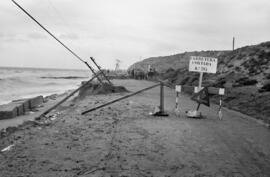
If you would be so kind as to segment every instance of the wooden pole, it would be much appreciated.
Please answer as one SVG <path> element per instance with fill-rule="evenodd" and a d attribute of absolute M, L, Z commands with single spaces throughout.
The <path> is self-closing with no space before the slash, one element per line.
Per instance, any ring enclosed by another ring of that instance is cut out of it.
<path fill-rule="evenodd" d="M 200 72 L 199 81 L 199 92 L 201 90 L 202 86 L 203 72 Z"/>
<path fill-rule="evenodd" d="M 29 17 L 35 22 L 44 30 L 52 37 L 58 42 L 65 48 L 74 56 L 79 60 L 87 65 L 87 66 L 98 79 L 102 84 L 102 82 L 97 76 L 97 75 L 91 66 L 79 56 L 73 51 L 62 42 L 54 35 L 40 23 L 31 15 L 23 8 L 15 1 L 13 0 L 11 1 L 20 9 Z"/>
<path fill-rule="evenodd" d="M 75 90 L 66 97 L 60 101 L 56 104 L 51 107 L 42 113 L 39 117 L 45 116 L 47 114 L 60 105 L 72 96 L 77 92 L 84 87 L 94 79 L 98 76 L 94 76 L 95 77 L 93 77 L 88 81 L 81 86 L 77 89 Z M 97 74 L 99 75 L 101 73 Z"/>
<path fill-rule="evenodd" d="M 92 72 L 96 77 L 102 85 L 104 85 L 103 81 L 99 78 L 97 72 L 96 74 L 94 70 L 85 60 L 84 62 Z"/>
<path fill-rule="evenodd" d="M 96 66 L 102 74 L 106 80 L 107 80 L 109 84 L 113 85 L 111 82 L 102 70 L 100 66 L 98 65 L 93 57 L 90 57 L 90 58 L 92 61 Z"/>
<path fill-rule="evenodd" d="M 146 88 L 133 93 L 119 98 L 117 99 L 104 104 L 91 109 L 85 111 L 81 113 L 83 115 L 87 113 L 91 112 L 98 109 L 109 105 L 122 100 L 135 95 L 145 91 L 148 90 L 149 90 L 160 85 L 160 83 L 158 84 L 156 84 L 152 86 Z"/>

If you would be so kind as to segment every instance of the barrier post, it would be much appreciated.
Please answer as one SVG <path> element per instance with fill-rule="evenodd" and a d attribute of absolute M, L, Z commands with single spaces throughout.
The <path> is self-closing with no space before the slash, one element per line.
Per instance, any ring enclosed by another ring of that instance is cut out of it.
<path fill-rule="evenodd" d="M 160 84 L 160 112 L 163 113 L 164 113 L 164 86 L 162 82 Z"/>
<path fill-rule="evenodd" d="M 181 90 L 181 85 L 176 85 L 175 88 L 176 94 L 176 98 L 175 111 L 177 113 L 179 113 L 179 109 L 178 111 L 179 107 L 179 97 Z"/>
<path fill-rule="evenodd" d="M 162 82 L 160 82 L 160 102 L 159 111 L 153 114 L 153 116 L 169 116 L 167 115 L 169 114 L 165 113 L 164 108 L 164 83 Z"/>
<path fill-rule="evenodd" d="M 222 95 L 220 95 L 220 102 L 219 106 L 218 115 L 219 119 L 222 120 Z"/>
<path fill-rule="evenodd" d="M 175 110 L 176 112 L 178 110 L 178 106 L 179 102 L 178 104 L 179 100 L 179 92 L 176 92 L 176 101 Z"/>

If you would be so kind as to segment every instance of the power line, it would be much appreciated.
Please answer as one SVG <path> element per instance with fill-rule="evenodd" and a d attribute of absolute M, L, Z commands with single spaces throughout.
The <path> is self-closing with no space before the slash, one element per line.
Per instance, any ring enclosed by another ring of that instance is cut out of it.
<path fill-rule="evenodd" d="M 98 77 L 97 76 L 97 75 L 94 70 L 90 65 L 74 52 L 62 42 L 54 35 L 40 23 L 31 15 L 23 8 L 16 2 L 14 0 L 10 0 L 26 14 L 34 21 L 44 30 L 52 37 L 58 42 L 71 53 L 79 60 L 85 64 L 92 72 L 97 78 L 101 84 L 102 83 L 103 83 L 101 79 Z"/>

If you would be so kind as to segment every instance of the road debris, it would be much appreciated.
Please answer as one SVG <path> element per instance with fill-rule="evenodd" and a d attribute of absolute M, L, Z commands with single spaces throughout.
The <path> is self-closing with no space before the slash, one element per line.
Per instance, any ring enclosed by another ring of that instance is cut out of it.
<path fill-rule="evenodd" d="M 10 151 L 12 148 L 13 146 L 14 148 L 15 144 L 11 144 L 13 145 L 10 145 L 1 150 L 2 153 L 8 151 Z"/>

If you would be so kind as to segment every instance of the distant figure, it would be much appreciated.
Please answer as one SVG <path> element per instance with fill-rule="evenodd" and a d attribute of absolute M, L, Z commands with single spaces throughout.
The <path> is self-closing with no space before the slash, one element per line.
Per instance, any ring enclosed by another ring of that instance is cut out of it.
<path fill-rule="evenodd" d="M 147 76 L 146 76 L 148 80 L 153 79 L 153 78 L 155 74 L 155 70 L 152 66 L 151 68 L 151 65 L 148 65 Z"/>
<path fill-rule="evenodd" d="M 131 78 L 134 78 L 135 77 L 134 70 L 133 68 L 131 71 Z"/>

